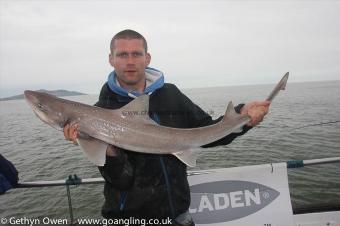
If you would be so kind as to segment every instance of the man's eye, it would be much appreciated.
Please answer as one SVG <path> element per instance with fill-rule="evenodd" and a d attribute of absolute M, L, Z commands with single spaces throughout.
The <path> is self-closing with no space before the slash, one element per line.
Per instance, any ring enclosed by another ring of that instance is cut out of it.
<path fill-rule="evenodd" d="M 135 57 L 137 57 L 144 55 L 143 54 L 139 52 L 135 52 L 131 54 Z"/>
<path fill-rule="evenodd" d="M 128 57 L 128 54 L 126 53 L 120 53 L 116 55 L 119 57 L 125 58 Z"/>
<path fill-rule="evenodd" d="M 133 52 L 129 54 L 130 53 L 126 53 L 122 52 L 124 53 L 119 53 L 115 56 L 122 58 L 128 58 L 130 54 L 131 57 L 135 57 L 134 58 L 143 56 L 143 53 L 141 52 Z"/>

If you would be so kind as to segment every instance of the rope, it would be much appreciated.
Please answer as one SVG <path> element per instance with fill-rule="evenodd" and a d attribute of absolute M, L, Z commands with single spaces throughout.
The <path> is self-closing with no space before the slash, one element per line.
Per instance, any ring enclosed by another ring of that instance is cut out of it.
<path fill-rule="evenodd" d="M 328 125 L 338 123 L 340 122 L 340 120 L 336 121 L 322 122 L 313 124 L 309 124 L 299 127 L 293 128 L 293 130 L 304 128 L 309 127 L 323 125 Z"/>

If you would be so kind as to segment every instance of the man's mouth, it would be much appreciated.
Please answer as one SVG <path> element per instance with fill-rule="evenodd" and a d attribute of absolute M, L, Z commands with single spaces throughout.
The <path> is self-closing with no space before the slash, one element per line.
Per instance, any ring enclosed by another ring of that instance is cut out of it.
<path fill-rule="evenodd" d="M 134 68 L 128 68 L 124 70 L 126 71 L 124 72 L 136 72 L 138 70 Z"/>

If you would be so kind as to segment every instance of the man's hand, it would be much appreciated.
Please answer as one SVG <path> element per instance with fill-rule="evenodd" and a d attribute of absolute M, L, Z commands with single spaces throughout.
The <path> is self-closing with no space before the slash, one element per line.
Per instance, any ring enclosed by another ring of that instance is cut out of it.
<path fill-rule="evenodd" d="M 78 145 L 77 140 L 77 134 L 78 124 L 74 123 L 76 124 L 66 124 L 64 128 L 63 129 L 65 139 L 73 142 L 73 144 Z"/>
<path fill-rule="evenodd" d="M 268 113 L 269 109 L 270 101 L 254 101 L 256 102 L 252 102 L 245 105 L 243 107 L 241 110 L 241 114 L 243 114 L 247 115 L 251 117 L 251 121 L 246 125 L 251 126 L 255 126 L 259 124 L 259 123 L 263 121 L 264 116 Z"/>
<path fill-rule="evenodd" d="M 79 125 L 75 123 L 73 124 L 69 124 L 65 125 L 64 129 L 63 130 L 65 139 L 73 142 L 73 144 L 78 145 L 77 138 L 77 134 L 78 136 L 77 130 L 79 126 Z M 118 149 L 114 146 L 110 145 L 107 146 L 106 154 L 109 156 L 117 156 Z"/>

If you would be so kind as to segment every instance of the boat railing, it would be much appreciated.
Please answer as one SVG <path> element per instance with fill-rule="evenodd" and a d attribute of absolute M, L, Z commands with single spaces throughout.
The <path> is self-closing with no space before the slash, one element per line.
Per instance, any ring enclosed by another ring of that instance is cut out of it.
<path fill-rule="evenodd" d="M 88 178 L 82 179 L 75 174 L 73 175 L 69 175 L 67 179 L 65 180 L 42 181 L 24 182 L 19 182 L 15 188 L 25 188 L 44 187 L 65 186 L 67 194 L 68 200 L 69 212 L 71 225 L 75 223 L 74 219 L 70 189 L 70 186 L 74 186 L 90 184 L 102 184 L 105 182 L 103 178 L 99 177 L 100 178 Z M 331 158 L 327 158 L 307 160 L 293 160 L 287 161 L 287 168 L 299 168 L 307 166 L 323 164 L 336 163 L 340 163 L 340 157 L 333 157 Z M 188 171 L 188 176 L 195 175 L 195 171 L 189 172 Z"/>

